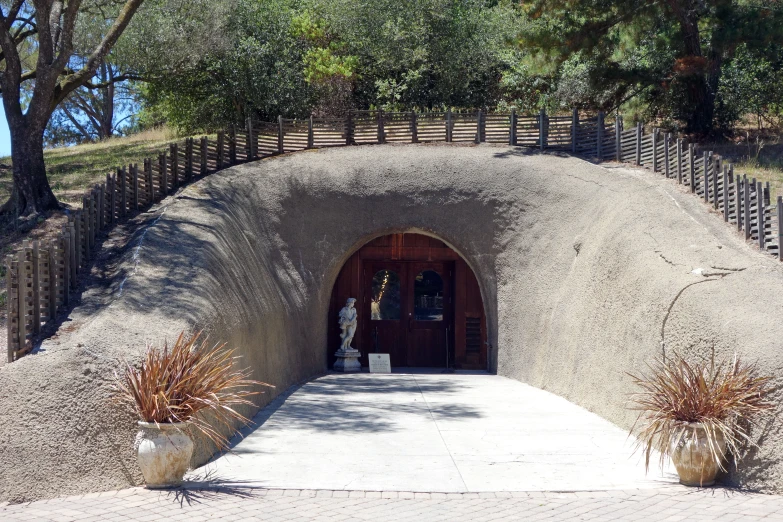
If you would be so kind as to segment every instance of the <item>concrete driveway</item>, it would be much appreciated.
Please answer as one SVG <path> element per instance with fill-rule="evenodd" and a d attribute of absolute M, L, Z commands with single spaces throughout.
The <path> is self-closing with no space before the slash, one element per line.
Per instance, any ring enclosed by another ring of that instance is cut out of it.
<path fill-rule="evenodd" d="M 483 373 L 440 374 L 434 371 L 384 375 L 356 374 L 328 374 L 283 394 L 255 417 L 256 428 L 234 447 L 233 454 L 223 455 L 195 473 L 270 488 L 434 492 L 578 491 L 661 488 L 677 482 L 670 470 L 663 474 L 656 468 L 646 475 L 641 454 L 632 455 L 632 444 L 624 430 L 557 396 L 510 379 Z"/>

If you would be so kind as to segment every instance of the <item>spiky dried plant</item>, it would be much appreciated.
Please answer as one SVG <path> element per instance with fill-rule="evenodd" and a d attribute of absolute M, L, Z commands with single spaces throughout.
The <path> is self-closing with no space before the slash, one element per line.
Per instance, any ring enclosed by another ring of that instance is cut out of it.
<path fill-rule="evenodd" d="M 771 377 L 759 375 L 757 365 L 743 363 L 736 354 L 732 361 L 717 363 L 713 361 L 690 363 L 678 354 L 668 359 L 659 359 L 652 365 L 648 365 L 648 373 L 640 375 L 628 374 L 641 391 L 632 395 L 632 408 L 640 412 L 630 432 L 637 437 L 636 450 L 644 450 L 646 467 L 648 471 L 653 450 L 660 452 L 660 463 L 662 468 L 672 448 L 683 442 L 687 442 L 686 437 L 698 437 L 698 432 L 688 429 L 688 423 L 699 423 L 703 425 L 707 444 L 714 459 L 724 471 L 723 457 L 718 440 L 722 436 L 726 443 L 726 448 L 735 458 L 741 455 L 741 447 L 752 447 L 754 443 L 749 434 L 749 428 L 754 425 L 760 413 L 775 406 L 768 398 L 771 392 L 770 383 Z M 747 429 L 740 428 L 739 424 L 744 425 Z"/>
<path fill-rule="evenodd" d="M 183 330 L 170 348 L 166 341 L 162 349 L 148 343 L 140 367 L 136 368 L 125 361 L 120 375 L 115 372 L 116 382 L 116 399 L 137 413 L 142 421 L 156 424 L 189 422 L 222 449 L 227 449 L 228 439 L 221 431 L 221 427 L 228 428 L 228 432 L 234 432 L 235 422 L 248 423 L 248 419 L 234 408 L 241 405 L 256 406 L 250 398 L 261 393 L 254 387 L 267 385 L 249 378 L 249 369 L 237 369 L 238 357 L 233 349 L 225 349 L 225 343 L 212 345 L 199 332 L 189 337 Z"/>

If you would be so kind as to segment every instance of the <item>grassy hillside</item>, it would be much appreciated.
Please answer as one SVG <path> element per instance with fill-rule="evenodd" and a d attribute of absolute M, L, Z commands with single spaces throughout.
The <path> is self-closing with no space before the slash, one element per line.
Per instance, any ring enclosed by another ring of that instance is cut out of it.
<path fill-rule="evenodd" d="M 96 143 L 50 149 L 44 152 L 49 180 L 55 194 L 62 203 L 76 205 L 82 193 L 90 186 L 105 180 L 106 173 L 114 172 L 117 167 L 132 162 L 141 163 L 145 157 L 154 156 L 163 151 L 169 144 L 177 140 L 177 136 L 166 127 L 147 131 L 128 137 L 114 138 Z M 0 158 L 0 199 L 5 200 L 9 195 L 12 181 L 10 157 Z"/>
<path fill-rule="evenodd" d="M 735 163 L 735 173 L 746 174 L 750 178 L 754 177 L 759 181 L 770 182 L 773 199 L 778 195 L 783 195 L 783 144 L 781 144 L 780 136 L 772 135 L 754 138 L 750 137 L 739 143 L 724 141 L 704 145 L 704 147 L 731 160 Z"/>
<path fill-rule="evenodd" d="M 178 141 L 177 136 L 167 128 L 146 131 L 129 137 L 109 139 L 103 142 L 45 150 L 45 158 L 49 179 L 56 197 L 67 206 L 74 208 L 79 207 L 81 194 L 92 185 L 105 181 L 106 173 L 113 172 L 119 166 L 130 163 L 141 163 L 145 157 L 155 157 L 161 152 L 167 149 L 169 143 Z M 4 257 L 16 249 L 24 239 L 41 239 L 55 235 L 67 221 L 64 211 L 56 211 L 49 214 L 46 219 L 40 218 L 34 229 L 21 232 L 13 221 L 0 222 L 0 255 Z M 3 202 L 8 198 L 12 182 L 11 157 L 0 158 L 0 198 Z M 0 325 L 5 322 L 5 267 L 0 263 Z"/>

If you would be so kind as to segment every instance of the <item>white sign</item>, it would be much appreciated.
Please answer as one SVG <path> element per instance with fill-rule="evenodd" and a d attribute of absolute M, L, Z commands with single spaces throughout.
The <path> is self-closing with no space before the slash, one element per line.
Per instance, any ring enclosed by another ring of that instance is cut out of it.
<path fill-rule="evenodd" d="M 370 373 L 391 373 L 390 356 L 389 354 L 382 354 L 374 353 L 372 354 L 368 354 L 369 363 L 369 367 Z"/>

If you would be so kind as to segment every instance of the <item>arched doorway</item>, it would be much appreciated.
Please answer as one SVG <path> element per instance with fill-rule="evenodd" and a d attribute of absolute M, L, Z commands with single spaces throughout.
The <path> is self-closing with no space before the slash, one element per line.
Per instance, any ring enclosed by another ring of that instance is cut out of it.
<path fill-rule="evenodd" d="M 339 330 L 336 319 L 338 312 L 348 298 L 356 298 L 359 322 L 352 346 L 362 352 L 362 365 L 367 367 L 367 353 L 389 353 L 392 367 L 451 367 L 459 369 L 487 369 L 486 323 L 479 285 L 470 267 L 455 251 L 436 238 L 414 233 L 402 233 L 378 237 L 362 247 L 346 261 L 333 287 L 329 310 L 328 360 L 330 369 L 335 361 L 334 353 L 339 347 Z"/>

